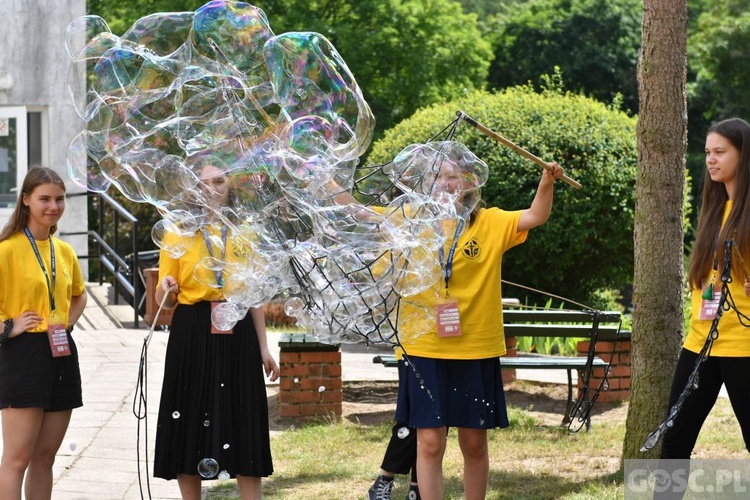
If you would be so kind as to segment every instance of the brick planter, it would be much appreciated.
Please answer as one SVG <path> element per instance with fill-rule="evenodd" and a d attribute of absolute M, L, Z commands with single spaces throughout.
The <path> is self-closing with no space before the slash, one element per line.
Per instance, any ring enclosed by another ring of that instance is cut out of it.
<path fill-rule="evenodd" d="M 608 377 L 609 391 L 602 390 L 599 395 L 597 401 L 602 402 L 610 402 L 628 400 L 630 396 L 631 368 L 631 340 L 622 340 L 617 342 L 607 341 L 600 341 L 596 343 L 595 355 L 607 362 L 611 361 L 610 372 Z M 590 390 L 596 390 L 604 376 L 605 368 L 594 368 L 589 384 Z M 579 355 L 586 356 L 590 345 L 589 341 L 577 343 L 577 350 Z M 582 381 L 579 376 L 578 384 L 579 390 L 582 386 Z"/>
<path fill-rule="evenodd" d="M 319 342 L 308 334 L 283 334 L 279 342 L 280 352 L 279 413 L 280 417 L 295 417 L 300 418 L 324 416 L 340 418 L 342 414 L 342 404 L 343 400 L 342 381 L 341 354 L 338 344 L 333 345 Z"/>

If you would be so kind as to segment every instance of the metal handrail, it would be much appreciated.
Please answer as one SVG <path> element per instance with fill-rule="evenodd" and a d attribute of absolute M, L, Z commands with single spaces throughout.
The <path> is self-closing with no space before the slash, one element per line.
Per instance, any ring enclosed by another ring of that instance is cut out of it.
<path fill-rule="evenodd" d="M 134 327 L 139 328 L 139 310 L 142 298 L 142 293 L 137 282 L 140 278 L 138 270 L 138 219 L 114 199 L 105 193 L 92 192 L 70 193 L 67 197 L 84 196 L 94 197 L 97 201 L 98 221 L 98 230 L 89 229 L 86 233 L 61 233 L 61 235 L 86 234 L 92 239 L 98 250 L 96 255 L 79 256 L 79 258 L 97 259 L 101 266 L 99 274 L 99 285 L 104 283 L 103 269 L 107 270 L 113 275 L 114 297 L 114 305 L 119 303 L 119 289 L 131 296 L 134 312 Z M 121 222 L 132 224 L 131 250 L 132 264 L 126 260 L 120 247 L 119 227 Z M 112 225 L 114 229 L 113 240 L 111 244 L 105 240 L 105 204 L 110 206 L 114 211 Z"/>

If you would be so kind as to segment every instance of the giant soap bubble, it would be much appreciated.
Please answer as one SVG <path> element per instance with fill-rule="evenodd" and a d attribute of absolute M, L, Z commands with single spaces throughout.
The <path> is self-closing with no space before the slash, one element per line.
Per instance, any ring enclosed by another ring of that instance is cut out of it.
<path fill-rule="evenodd" d="M 364 184 L 356 166 L 371 142 L 374 118 L 346 62 L 323 35 L 307 32 L 274 34 L 263 11 L 247 3 L 215 0 L 192 12 L 158 13 L 137 20 L 121 38 L 112 33 L 104 19 L 90 15 L 72 21 L 66 33 L 66 48 L 72 60 L 69 72 L 69 91 L 84 127 L 70 144 L 67 163 L 70 177 L 83 188 L 102 193 L 112 185 L 131 201 L 153 204 L 164 218 L 152 228 L 153 241 L 175 259 L 196 243 L 211 247 L 211 256 L 196 264 L 195 279 L 209 286 L 221 286 L 228 302 L 211 318 L 218 328 L 229 329 L 249 310 L 277 297 L 286 297 L 286 312 L 296 317 L 299 324 L 324 341 L 397 343 L 399 301 L 432 287 L 442 275 L 437 251 L 455 236 L 456 220 L 469 215 L 478 201 L 478 190 L 487 178 L 487 166 L 458 142 L 444 141 L 408 146 L 393 162 L 379 169 L 389 186 L 377 193 L 377 206 L 351 196 Z M 426 313 L 414 324 L 425 325 L 431 320 Z"/>

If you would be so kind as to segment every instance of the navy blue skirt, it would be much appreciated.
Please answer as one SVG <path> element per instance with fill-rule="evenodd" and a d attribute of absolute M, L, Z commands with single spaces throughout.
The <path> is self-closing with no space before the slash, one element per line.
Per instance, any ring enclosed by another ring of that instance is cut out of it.
<path fill-rule="evenodd" d="M 400 380 L 396 416 L 396 421 L 415 428 L 460 427 L 481 429 L 502 428 L 509 426 L 508 421 L 499 358 L 492 358 L 473 360 L 438 359 L 410 356 L 399 362 Z"/>

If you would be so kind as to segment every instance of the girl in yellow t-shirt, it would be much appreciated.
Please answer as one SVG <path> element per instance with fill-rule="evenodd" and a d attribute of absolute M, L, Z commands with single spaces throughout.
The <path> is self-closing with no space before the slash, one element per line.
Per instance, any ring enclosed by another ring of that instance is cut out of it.
<path fill-rule="evenodd" d="M 462 233 L 459 226 L 453 246 L 443 254 L 444 277 L 436 286 L 440 300 L 435 303 L 435 289 L 407 299 L 412 302 L 436 310 L 437 326 L 418 336 L 402 335 L 401 342 L 411 366 L 399 363 L 399 393 L 395 420 L 417 430 L 417 472 L 420 495 L 425 498 L 443 498 L 444 492 L 442 464 L 447 442 L 447 428 L 457 428 L 464 461 L 464 493 L 466 498 L 484 498 L 488 482 L 489 460 L 487 449 L 487 429 L 508 426 L 499 357 L 505 353 L 504 336 L 502 332 L 500 274 L 503 252 L 525 241 L 528 230 L 547 222 L 553 203 L 554 180 L 562 177 L 563 169 L 554 161 L 544 172 L 531 206 L 523 210 L 508 212 L 495 208 L 475 210 L 464 222 L 468 225 Z M 434 195 L 443 192 L 454 194 L 476 191 L 471 176 L 464 175 L 443 164 L 435 184 Z M 460 318 L 460 334 L 448 330 L 456 317 Z M 399 315 L 399 329 L 408 326 L 401 323 L 409 304 L 403 304 Z M 448 318 L 441 327 L 440 307 Z"/>
<path fill-rule="evenodd" d="M 82 313 L 86 303 L 85 285 L 77 258 L 71 246 L 53 236 L 65 208 L 65 186 L 59 175 L 49 168 L 33 167 L 28 172 L 24 180 L 15 210 L 0 236 L 0 318 L 3 322 L 3 330 L 0 336 L 0 402 L 3 436 L 3 454 L 0 466 L 0 498 L 21 498 L 22 487 L 28 498 L 50 498 L 52 489 L 52 469 L 56 455 L 66 432 L 73 409 L 82 406 L 82 392 L 77 350 L 70 332 Z"/>
<path fill-rule="evenodd" d="M 273 473 L 264 374 L 274 381 L 279 377 L 279 367 L 268 350 L 263 310 L 255 307 L 229 331 L 219 332 L 211 322 L 212 308 L 224 300 L 222 271 L 213 274 L 196 265 L 209 255 L 217 260 L 237 262 L 253 256 L 245 256 L 234 246 L 230 228 L 216 221 L 195 234 L 190 240 L 188 250 L 180 258 L 172 258 L 163 248 L 160 254 L 160 281 L 156 293 L 157 303 L 166 296 L 165 307 L 175 307 L 167 348 L 155 446 L 154 475 L 166 479 L 177 479 L 183 498 L 201 498 L 201 479 L 215 479 L 219 469 L 237 480 L 242 498 L 261 498 L 261 477 L 267 477 Z M 202 182 L 201 187 L 208 212 L 232 205 L 232 194 L 226 174 L 206 157 L 198 170 Z M 209 460 L 216 471 L 198 474 Z M 215 278 L 216 288 L 205 284 Z"/>
<path fill-rule="evenodd" d="M 750 405 L 747 395 L 750 390 L 750 293 L 750 124 L 740 118 L 731 118 L 715 124 L 708 129 L 705 147 L 707 169 L 697 233 L 689 269 L 689 281 L 692 291 L 692 315 L 689 330 L 678 361 L 671 391 L 669 409 L 674 405 L 685 388 L 689 377 L 704 345 L 716 314 L 716 306 L 721 295 L 725 242 L 733 239 L 734 245 L 731 257 L 731 278 L 729 291 L 736 309 L 725 310 L 717 323 L 718 334 L 708 355 L 699 368 L 699 385 L 691 391 L 673 422 L 664 435 L 661 457 L 667 459 L 689 459 L 702 425 L 717 399 L 721 386 L 725 385 L 736 416 L 740 424 L 746 447 L 750 452 Z"/>

